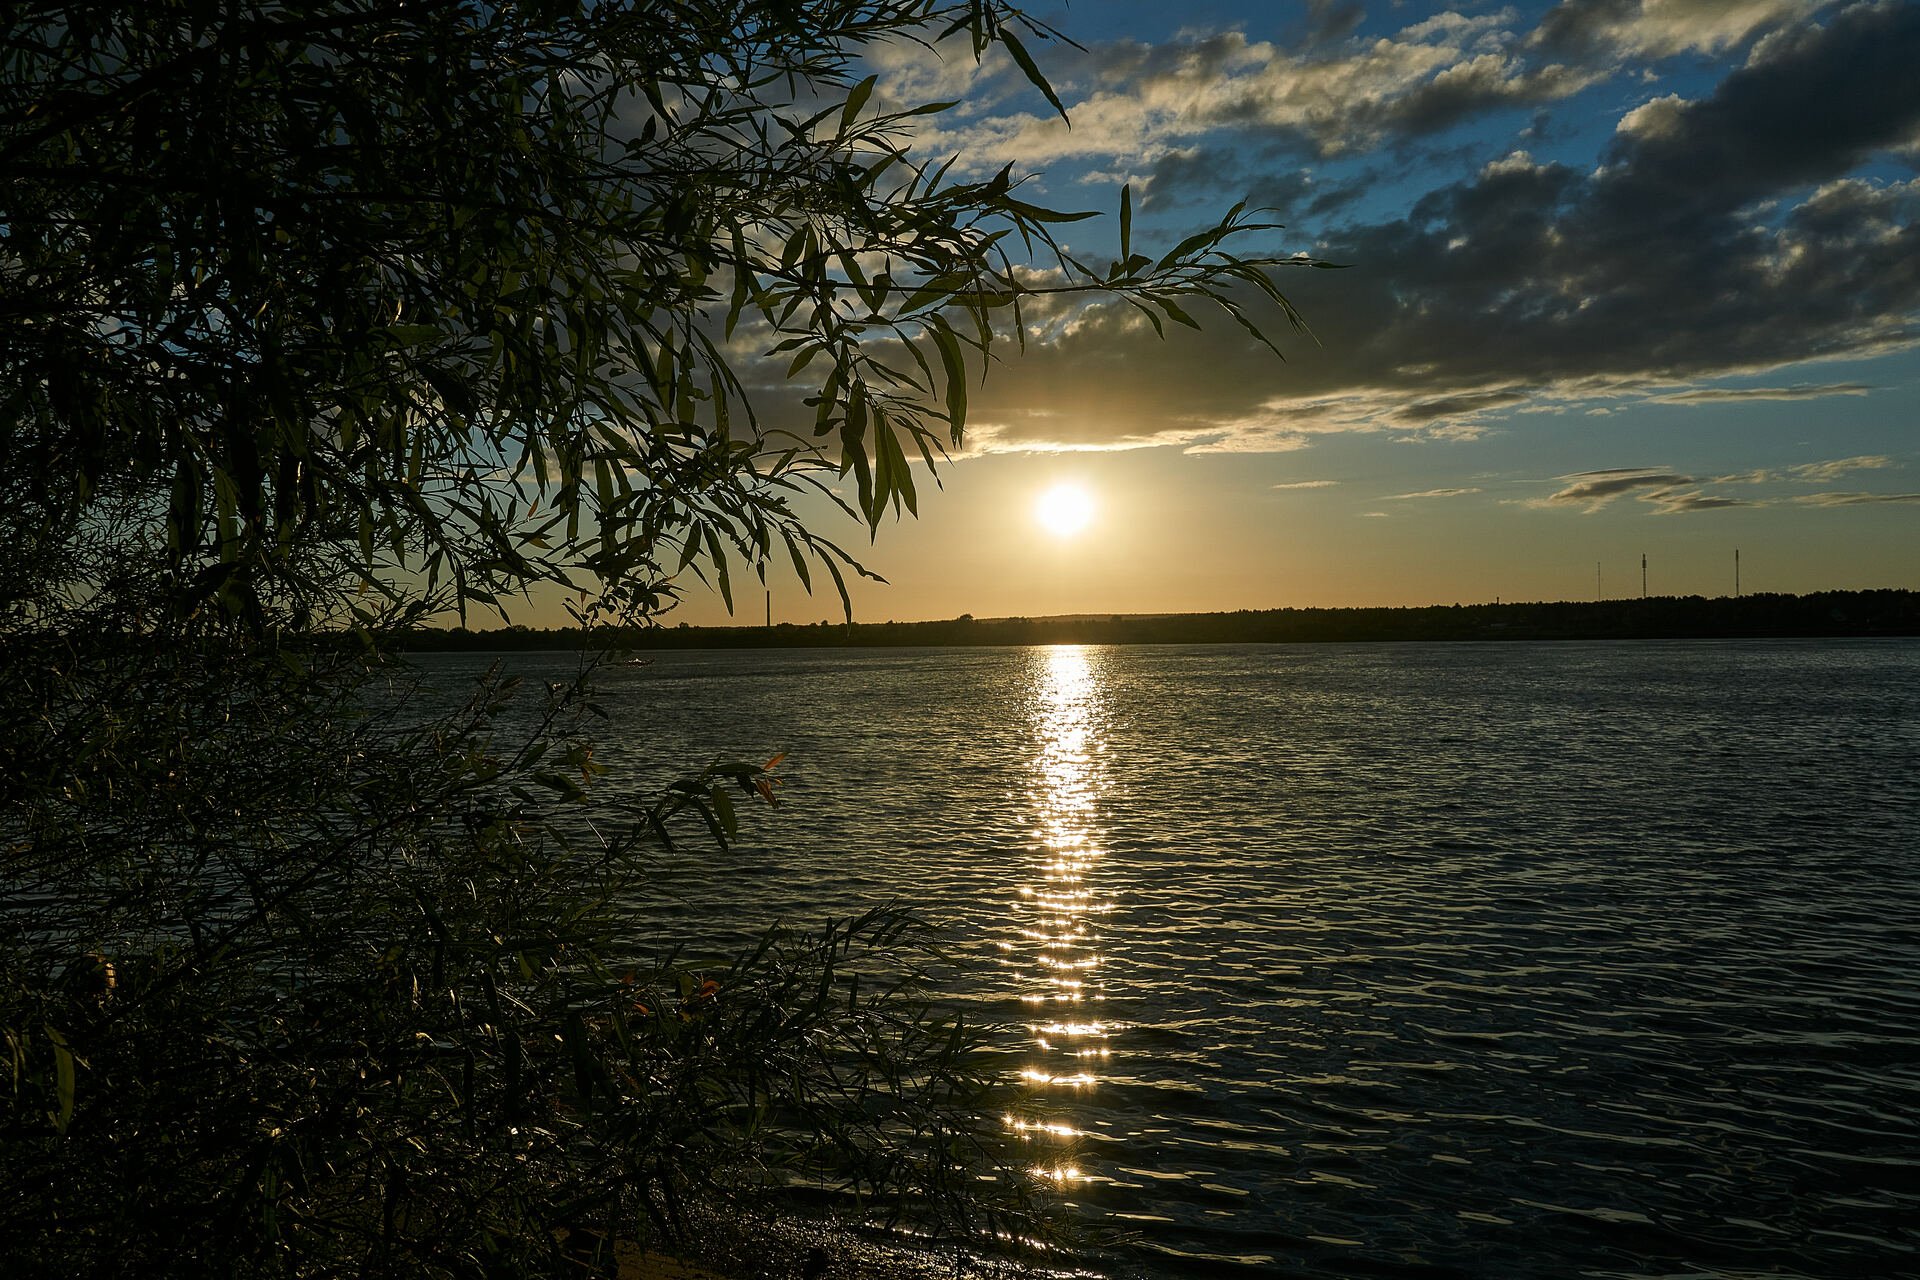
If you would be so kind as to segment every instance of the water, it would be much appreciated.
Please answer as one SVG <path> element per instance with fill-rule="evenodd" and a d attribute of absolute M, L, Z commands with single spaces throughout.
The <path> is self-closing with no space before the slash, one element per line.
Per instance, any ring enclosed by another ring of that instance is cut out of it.
<path fill-rule="evenodd" d="M 719 946 L 754 921 L 808 921 L 902 900 L 954 921 L 975 1014 L 1007 1022 L 1032 1094 L 1023 1116 L 1035 1175 L 1055 1180 L 1089 1220 L 1131 1233 L 1101 1264 L 1137 1275 L 1748 1277 L 1920 1276 L 1920 643 L 1867 641 L 660 653 L 653 666 L 604 671 L 602 751 L 626 786 L 719 752 L 786 753 L 787 803 L 729 856 L 688 852 L 662 868 L 665 897 L 646 923 L 661 939 Z M 511 665 L 557 676 L 569 659 L 528 654 Z M 479 661 L 432 657 L 449 674 Z"/>

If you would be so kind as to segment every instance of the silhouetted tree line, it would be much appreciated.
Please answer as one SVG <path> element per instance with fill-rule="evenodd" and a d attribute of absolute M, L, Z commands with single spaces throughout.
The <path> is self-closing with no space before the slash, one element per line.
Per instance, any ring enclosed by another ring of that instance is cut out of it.
<path fill-rule="evenodd" d="M 1543 602 L 1388 608 L 1294 608 L 1202 614 L 1081 616 L 804 625 L 564 629 L 420 630 L 408 635 L 405 647 L 418 650 L 628 649 L 896 646 L 949 647 L 1070 643 L 1123 644 L 1267 643 L 1820 637 L 1920 635 L 1920 592 L 1879 589 L 1709 598 L 1694 596 L 1587 602 Z"/>

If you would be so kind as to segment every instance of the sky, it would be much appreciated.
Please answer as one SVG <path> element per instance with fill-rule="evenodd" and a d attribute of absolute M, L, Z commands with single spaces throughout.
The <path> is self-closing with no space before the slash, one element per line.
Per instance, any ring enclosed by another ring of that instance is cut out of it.
<path fill-rule="evenodd" d="M 1272 326 L 1287 359 L 1261 351 L 1225 320 L 1162 340 L 1129 307 L 1083 302 L 1038 312 L 1023 356 L 1008 347 L 971 399 L 968 441 L 922 492 L 919 518 L 883 522 L 871 545 L 863 526 L 813 515 L 888 582 L 854 586 L 856 621 L 1637 597 L 1643 556 L 1651 595 L 1732 594 L 1736 549 L 1745 592 L 1920 586 L 1920 3 L 1747 0 L 1576 0 L 1555 4 L 1038 2 L 1028 7 L 1081 46 L 1032 45 L 1072 120 L 1062 124 L 1003 54 L 977 67 L 965 51 L 881 50 L 876 104 L 960 98 L 915 140 L 916 155 L 958 155 L 956 177 L 1014 165 L 1041 204 L 1111 211 L 1130 184 L 1136 245 L 1165 249 L 1245 198 L 1287 226 L 1244 247 L 1345 263 L 1341 271 L 1281 271 L 1280 282 L 1312 333 Z M 838 619 L 839 604 L 773 574 L 774 621 Z M 1056 533 L 1035 517 L 1044 494 L 1074 486 L 1092 508 L 1083 528 Z M 1116 251 L 1116 218 L 1070 225 L 1072 248 L 1095 258 Z M 666 623 L 728 621 L 720 602 L 695 589 Z M 735 621 L 761 622 L 767 601 L 747 588 Z"/>

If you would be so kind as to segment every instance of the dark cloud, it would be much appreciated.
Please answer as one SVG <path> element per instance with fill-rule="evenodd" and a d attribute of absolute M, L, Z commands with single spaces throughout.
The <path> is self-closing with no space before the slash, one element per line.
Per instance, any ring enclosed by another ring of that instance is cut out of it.
<path fill-rule="evenodd" d="M 1162 210 L 1216 205 L 1222 192 L 1243 194 L 1250 207 L 1269 211 L 1282 223 L 1293 227 L 1308 219 L 1318 222 L 1348 206 L 1365 194 L 1369 184 L 1361 178 L 1328 182 L 1303 169 L 1254 168 L 1241 153 L 1226 147 L 1202 147 L 1168 153 L 1156 161 L 1148 176 L 1147 195 L 1141 206 Z"/>
<path fill-rule="evenodd" d="M 1631 22 L 1641 8 L 1637 0 L 1567 0 L 1547 12 L 1533 34 L 1531 43 L 1547 52 L 1569 56 L 1589 56 L 1614 45 L 1613 34 Z"/>
<path fill-rule="evenodd" d="M 1323 184 L 1314 197 L 1305 207 L 1303 211 L 1308 217 L 1323 218 L 1341 212 L 1361 198 L 1373 183 L 1367 178 L 1357 178 L 1348 181 Z"/>
<path fill-rule="evenodd" d="M 1888 143 L 1920 128 L 1920 60 L 1920 5 L 1858 7 L 1733 75 L 1709 99 L 1673 108 L 1646 136 L 1624 133 L 1596 174 L 1515 157 L 1419 201 L 1404 220 L 1350 229 L 1318 247 L 1327 258 L 1357 264 L 1354 271 L 1302 279 L 1293 294 L 1326 345 L 1309 397 L 1336 386 L 1366 387 L 1426 404 L 1452 395 L 1538 388 L 1565 399 L 1590 389 L 1758 371 L 1820 356 L 1867 355 L 1914 341 L 1920 283 L 1920 184 L 1879 184 L 1846 176 Z M 1813 140 L 1786 104 L 1816 101 L 1825 142 Z"/>
<path fill-rule="evenodd" d="M 1327 5 L 1295 51 L 1232 32 L 1150 45 L 1124 40 L 1058 56 L 1049 63 L 1050 76 L 1066 98 L 1079 136 L 1078 145 L 1050 123 L 1046 147 L 1060 154 L 1124 158 L 1126 140 L 1102 127 L 1116 118 L 1130 118 L 1136 139 L 1146 133 L 1176 145 L 1225 129 L 1282 149 L 1292 157 L 1349 155 L 1373 146 L 1425 139 L 1489 112 L 1554 104 L 1618 70 L 1534 59 L 1514 49 L 1517 39 L 1498 24 L 1510 14 L 1428 21 L 1384 39 L 1349 38 L 1357 6 Z M 1036 142 L 1027 119 L 984 116 L 973 130 L 948 139 L 977 167 L 990 170 L 1006 159 L 1032 159 Z"/>
<path fill-rule="evenodd" d="M 1525 401 L 1529 397 L 1522 391 L 1493 391 L 1458 395 L 1433 400 L 1419 401 L 1401 408 L 1395 416 L 1400 422 L 1417 424 L 1472 415 L 1492 409 Z"/>
<path fill-rule="evenodd" d="M 1747 380 L 1812 359 L 1869 357 L 1920 343 L 1920 182 L 1861 176 L 1920 131 L 1920 4 L 1861 3 L 1830 13 L 1821 26 L 1778 27 L 1710 92 L 1693 101 L 1657 97 L 1627 115 L 1596 168 L 1540 161 L 1518 151 L 1416 201 L 1401 218 L 1338 228 L 1312 246 L 1317 256 L 1355 265 L 1345 272 L 1282 271 L 1279 283 L 1313 324 L 1313 340 L 1275 323 L 1290 363 L 1280 366 L 1226 323 L 1160 341 L 1147 321 L 1123 304 L 1061 311 L 1020 359 L 1000 366 L 975 402 L 979 444 L 993 448 L 1105 447 L 1173 443 L 1204 450 L 1300 449 L 1317 432 L 1365 430 L 1454 439 L 1519 423 L 1521 413 L 1582 411 L 1605 396 L 1693 403 L 1864 394 L 1864 383 L 1796 384 L 1723 390 L 1697 384 L 1735 375 Z M 1313 176 L 1268 163 L 1244 137 L 1235 148 L 1211 144 L 1162 161 L 1153 171 L 1156 202 L 1177 188 L 1226 181 L 1292 217 L 1344 196 Z M 1182 57 L 1223 68 L 1252 56 L 1244 40 L 1225 38 L 1172 51 L 1134 48 L 1141 75 L 1173 77 Z M 1393 96 L 1358 91 L 1342 105 L 1364 113 Z M 1671 476 L 1659 483 L 1682 494 L 1692 480 Z M 1712 494 L 1670 504 L 1700 510 Z M 1743 14 L 1786 9 L 1734 4 Z M 1511 50 L 1489 35 L 1496 58 Z"/>
<path fill-rule="evenodd" d="M 1920 117 L 1920 75 L 1914 75 L 1914 57 L 1920 49 L 1920 5 L 1857 5 L 1836 15 L 1829 27 L 1801 29 L 1771 42 L 1762 61 L 1731 73 L 1711 97 L 1692 103 L 1653 104 L 1630 116 L 1606 159 L 1607 177 L 1596 185 L 1592 223 L 1611 231 L 1683 233 L 1716 228 L 1727 213 L 1768 195 L 1846 175 L 1865 155 L 1907 141 Z M 1824 229 L 1814 209 L 1801 228 L 1816 239 Z M 1837 209 L 1834 230 L 1844 235 L 1851 226 Z"/>
<path fill-rule="evenodd" d="M 1168 152 L 1155 161 L 1148 175 L 1142 207 L 1160 209 L 1193 207 L 1201 204 L 1211 207 L 1220 191 L 1240 190 L 1249 184 L 1245 161 L 1237 151 L 1223 147 L 1199 147 Z M 1302 171 L 1267 179 L 1278 197 L 1261 202 L 1287 210 L 1310 189 L 1313 180 Z"/>
<path fill-rule="evenodd" d="M 1842 179 L 1875 151 L 1920 127 L 1920 78 L 1905 69 L 1920 62 L 1920 6 L 1861 6 L 1731 75 L 1710 98 L 1632 117 L 1597 173 L 1588 176 L 1518 158 L 1422 199 L 1404 221 L 1354 229 L 1327 245 L 1328 256 L 1361 264 L 1363 272 L 1313 290 L 1345 323 L 1340 337 L 1357 336 L 1356 364 L 1433 366 L 1476 381 L 1535 382 L 1595 375 L 1696 377 L 1904 340 L 1920 291 L 1919 197 L 1912 188 L 1852 182 L 1814 193 L 1770 225 L 1760 202 Z"/>
<path fill-rule="evenodd" d="M 1245 57 L 1249 42 L 1239 32 L 1227 32 L 1198 38 L 1178 40 L 1152 45 L 1130 40 L 1104 44 L 1081 51 L 1058 50 L 1055 63 L 1049 63 L 1049 74 L 1058 82 L 1091 81 L 1132 89 L 1144 84 L 1172 81 L 1202 83 L 1221 80 Z"/>
<path fill-rule="evenodd" d="M 1247 187 L 1249 202 L 1255 206 L 1273 210 L 1277 218 L 1286 223 L 1298 223 L 1303 216 L 1320 217 L 1330 210 L 1341 207 L 1360 194 L 1351 186 L 1326 186 L 1305 172 L 1284 172 L 1263 175 Z"/>
<path fill-rule="evenodd" d="M 1492 110 L 1558 101 L 1592 82 L 1592 75 L 1580 69 L 1557 63 L 1537 68 L 1519 69 L 1511 59 L 1497 54 L 1485 54 L 1447 69 L 1403 95 L 1381 104 L 1369 122 L 1382 133 L 1417 138 L 1439 133 Z"/>
<path fill-rule="evenodd" d="M 1357 0 L 1307 0 L 1304 43 L 1311 46 L 1346 40 L 1365 18 L 1365 6 Z"/>

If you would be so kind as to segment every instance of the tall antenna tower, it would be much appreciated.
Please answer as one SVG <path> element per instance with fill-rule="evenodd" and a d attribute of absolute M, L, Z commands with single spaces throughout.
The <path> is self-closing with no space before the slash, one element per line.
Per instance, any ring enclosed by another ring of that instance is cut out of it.
<path fill-rule="evenodd" d="M 1644 552 L 1641 558 L 1642 578 L 1642 598 L 1647 598 L 1647 557 Z"/>
<path fill-rule="evenodd" d="M 1735 598 L 1741 597 L 1740 572 L 1740 551 L 1736 548 L 1734 552 L 1734 558 Z"/>
<path fill-rule="evenodd" d="M 1596 602 L 1603 599 L 1601 568 L 1601 562 L 1596 561 Z"/>

